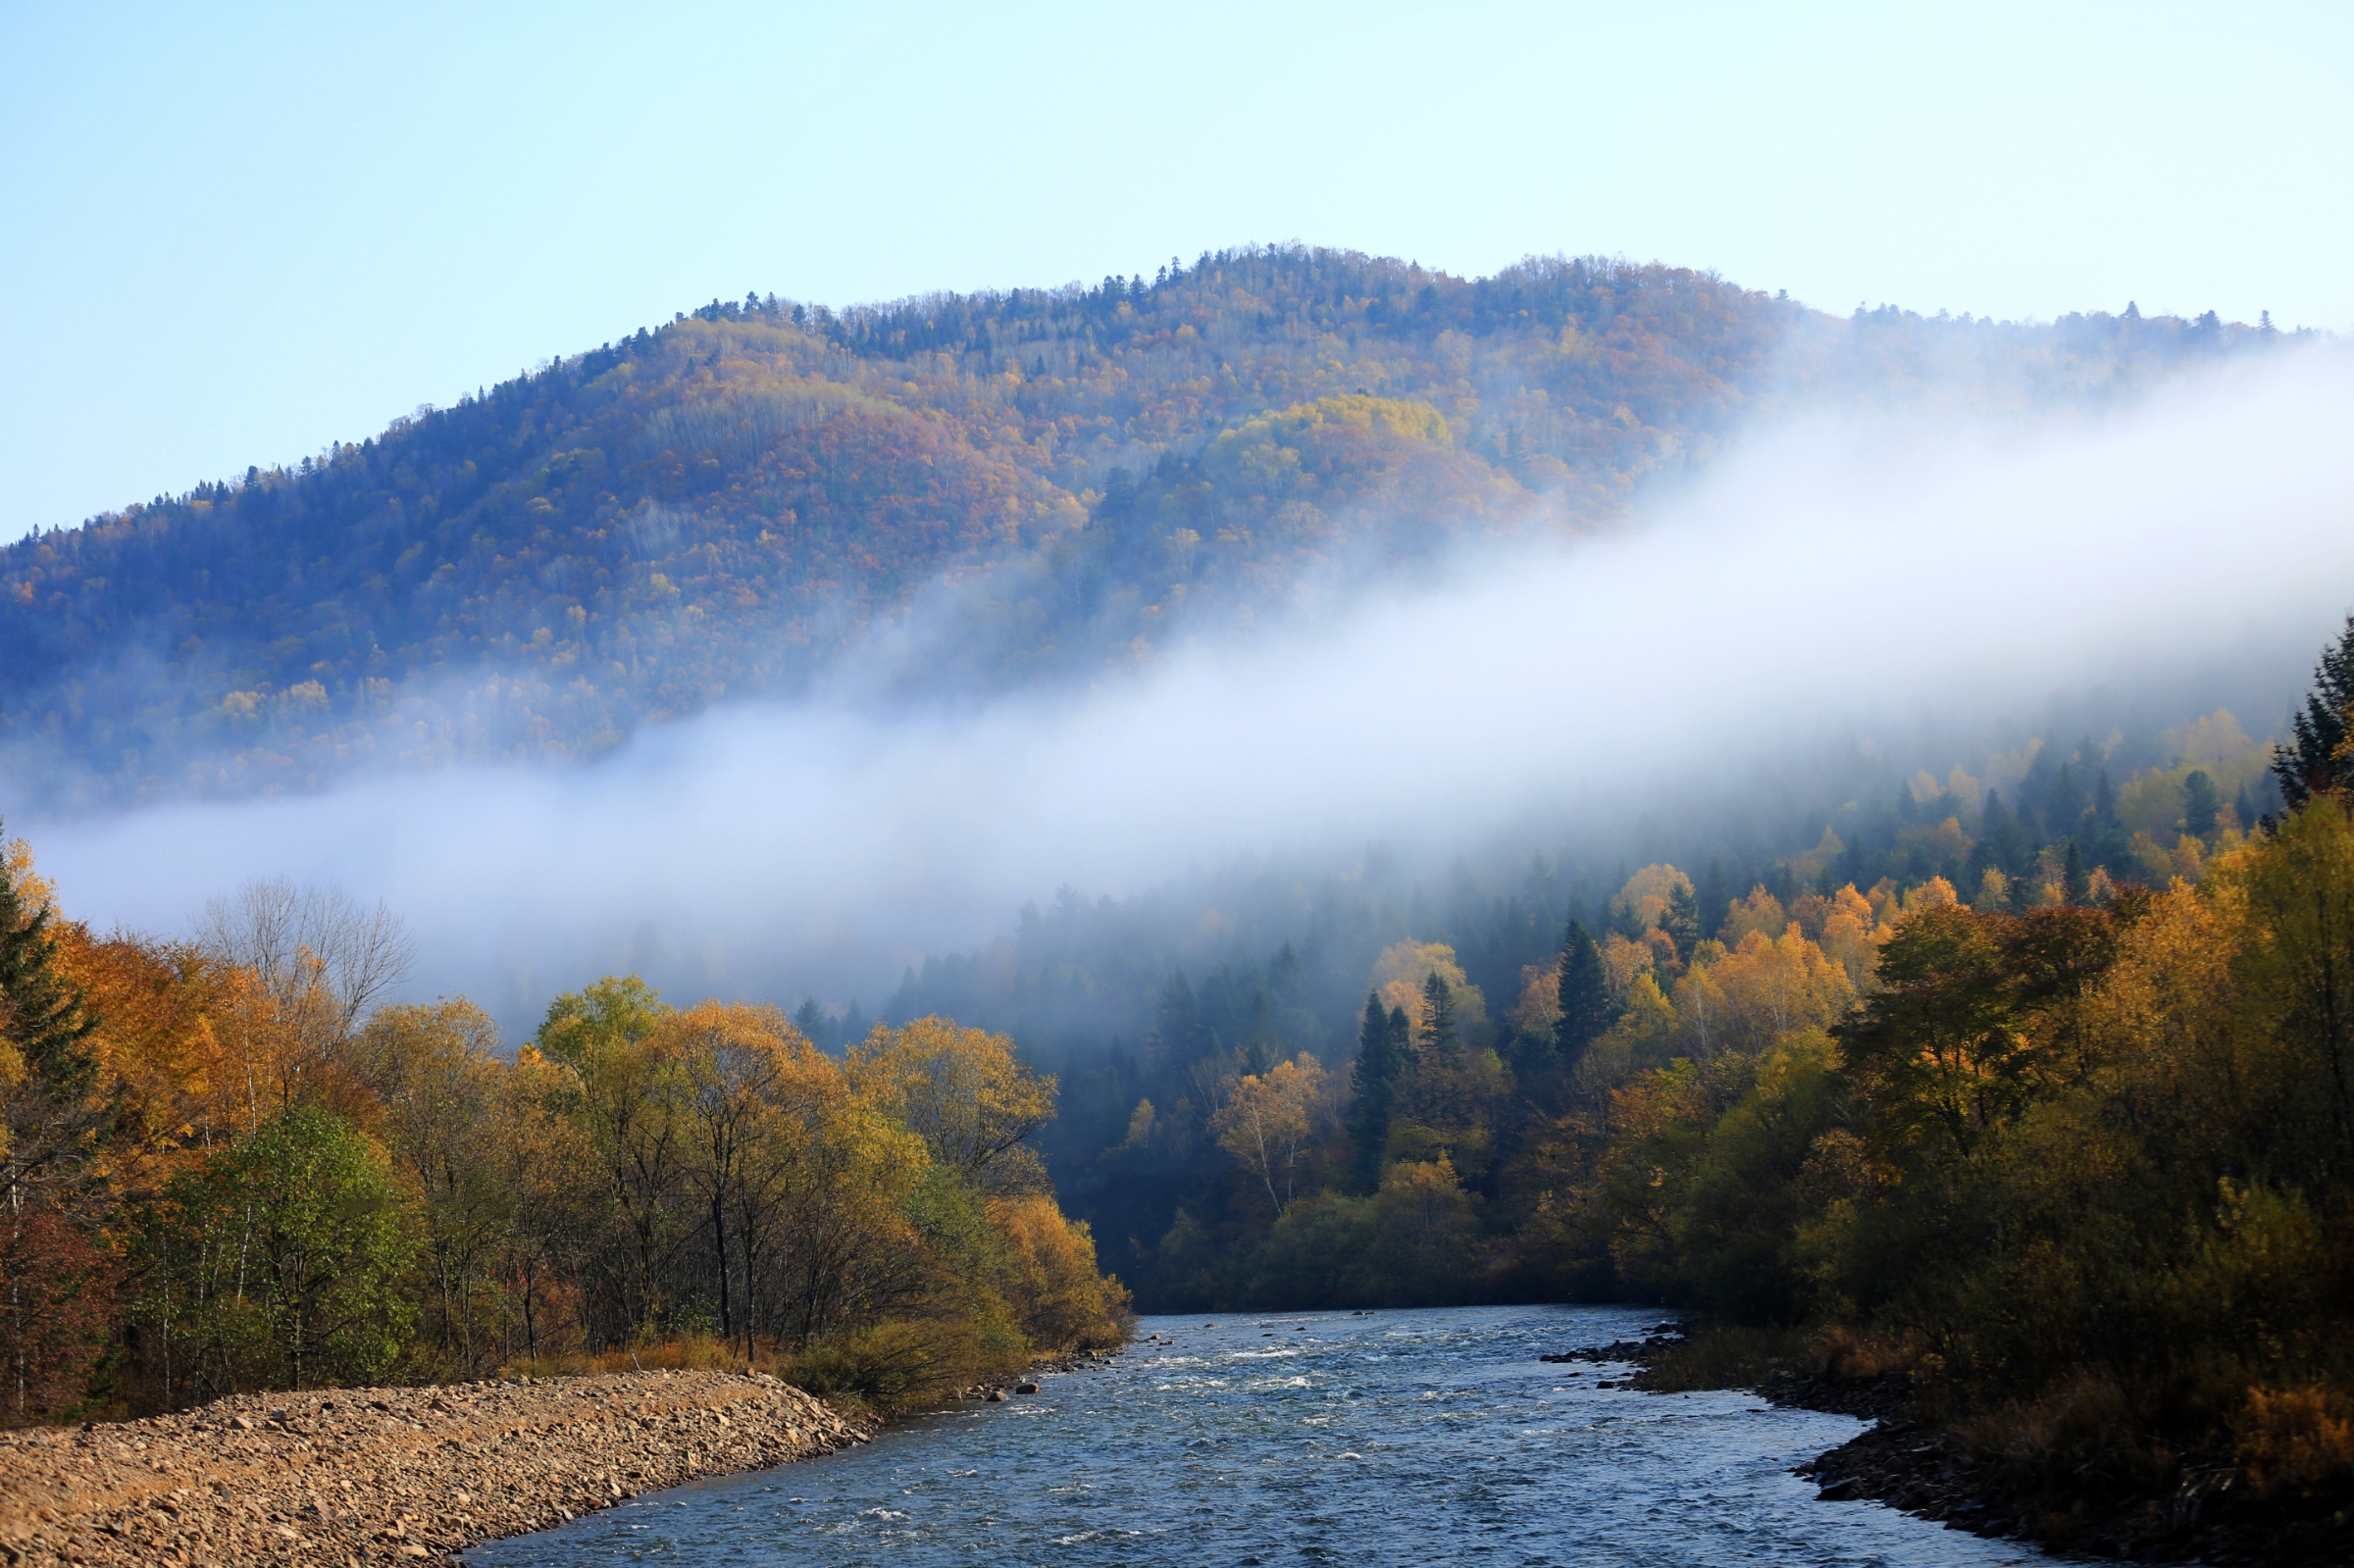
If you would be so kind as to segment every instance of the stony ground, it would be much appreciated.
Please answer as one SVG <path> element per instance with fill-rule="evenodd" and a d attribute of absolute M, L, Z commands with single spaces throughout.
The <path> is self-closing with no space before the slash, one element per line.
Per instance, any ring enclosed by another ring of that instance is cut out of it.
<path fill-rule="evenodd" d="M 870 1437 L 873 1429 L 768 1376 L 705 1372 L 657 1372 L 404 1389 L 341 1390 L 230 1398 L 184 1414 L 86 1429 L 0 1434 L 0 1563 L 132 1568 L 439 1562 L 474 1542 L 546 1528 L 638 1492 L 678 1485 L 699 1475 L 751 1470 L 827 1452 Z"/>

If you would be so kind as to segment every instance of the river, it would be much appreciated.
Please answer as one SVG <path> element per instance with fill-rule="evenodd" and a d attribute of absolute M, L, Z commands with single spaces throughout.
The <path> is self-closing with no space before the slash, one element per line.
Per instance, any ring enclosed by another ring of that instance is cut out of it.
<path fill-rule="evenodd" d="M 1822 1503 L 1788 1468 L 1862 1430 L 1853 1418 L 1773 1408 L 1742 1392 L 1656 1394 L 1597 1387 L 1624 1369 L 1540 1363 L 1537 1356 L 1640 1336 L 1657 1311 L 1600 1306 L 1144 1318 L 1139 1341 L 1103 1369 L 1042 1378 L 1040 1393 L 913 1419 L 839 1456 L 650 1493 L 552 1531 L 482 1545 L 465 1554 L 475 1568 L 607 1568 L 646 1562 L 707 1568 L 914 1568 L 953 1564 L 1151 1565 L 1346 1564 L 1552 1564 L 1621 1568 L 1722 1568 L 1726 1565 L 1998 1565 L 2043 1560 L 2023 1544 L 1984 1542 L 1869 1502 Z"/>

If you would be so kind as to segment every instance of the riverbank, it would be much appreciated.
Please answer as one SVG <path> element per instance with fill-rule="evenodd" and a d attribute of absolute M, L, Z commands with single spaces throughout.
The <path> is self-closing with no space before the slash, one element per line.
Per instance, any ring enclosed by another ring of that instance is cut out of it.
<path fill-rule="evenodd" d="M 1917 1420 L 1909 1376 L 1892 1370 L 1865 1378 L 1836 1378 L 1787 1358 L 1733 1371 L 1724 1352 L 1663 1324 L 1644 1340 L 1573 1352 L 1576 1359 L 1632 1362 L 1639 1368 L 1625 1386 L 1659 1393 L 1704 1387 L 1747 1387 L 1776 1405 L 1855 1416 L 1873 1423 L 1864 1432 L 1794 1470 L 1818 1485 L 1821 1502 L 1871 1500 L 1977 1537 L 2023 1540 L 2061 1555 L 2118 1560 L 2207 1564 L 2214 1568 L 2336 1564 L 2354 1561 L 2354 1519 L 2347 1510 L 2304 1512 L 2240 1502 L 2229 1466 L 2188 1467 L 2171 1494 L 2155 1496 L 2091 1473 L 2060 1491 L 1937 1422 Z"/>
<path fill-rule="evenodd" d="M 16 1565 L 90 1564 L 95 1568 L 242 1568 L 270 1563 L 444 1563 L 470 1543 L 551 1527 L 637 1493 L 820 1455 L 871 1438 L 879 1422 L 840 1410 L 766 1374 L 666 1371 L 414 1388 L 351 1389 L 238 1396 L 177 1415 L 87 1428 L 0 1433 L 0 1562 Z"/>

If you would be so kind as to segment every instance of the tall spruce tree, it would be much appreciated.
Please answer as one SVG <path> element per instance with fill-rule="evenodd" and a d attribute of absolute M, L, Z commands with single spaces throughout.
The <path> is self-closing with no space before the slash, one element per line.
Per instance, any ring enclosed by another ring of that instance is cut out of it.
<path fill-rule="evenodd" d="M 1561 954 L 1558 983 L 1560 1018 L 1556 1026 L 1557 1054 L 1563 1067 L 1573 1066 L 1591 1042 L 1609 1028 L 1615 1014 L 1598 948 L 1580 924 L 1573 919 L 1568 923 Z"/>
<path fill-rule="evenodd" d="M 2073 838 L 2067 841 L 2063 872 L 2063 895 L 2069 905 L 2082 905 L 2088 900 L 2090 886 L 2089 878 L 2080 850 Z"/>
<path fill-rule="evenodd" d="M 2345 631 L 2333 645 L 2325 650 L 2316 668 L 2314 688 L 2307 694 L 2304 711 L 2291 716 L 2291 740 L 2275 748 L 2271 771 L 2290 811 L 2302 808 L 2316 794 L 2344 789 L 2354 782 L 2354 756 L 2348 756 L 2349 710 L 2354 708 L 2354 616 L 2349 616 Z"/>
<path fill-rule="evenodd" d="M 1355 1148 L 1354 1177 L 1360 1189 L 1370 1191 L 1379 1187 L 1391 1113 L 1392 1084 L 1407 1063 L 1404 1012 L 1385 1013 L 1377 993 L 1369 992 L 1360 1024 L 1359 1048 L 1352 1076 L 1356 1101 L 1350 1128 Z"/>
<path fill-rule="evenodd" d="M 2184 818 L 2184 832 L 2205 841 L 2213 835 L 2221 809 L 2220 795 L 2211 777 L 2202 770 L 2193 770 L 2183 781 Z"/>
<path fill-rule="evenodd" d="M 1453 987 L 1435 971 L 1426 980 L 1422 988 L 1423 1048 L 1450 1063 L 1460 1057 L 1461 1050 L 1458 1010 Z"/>
<path fill-rule="evenodd" d="M 0 1033 L 22 1055 L 28 1077 L 51 1095 L 66 1100 L 79 1099 L 94 1086 L 99 1064 L 87 1041 L 97 1020 L 84 1008 L 80 992 L 57 969 L 51 911 L 27 909 L 21 886 L 0 858 Z"/>
<path fill-rule="evenodd" d="M 1702 928 L 1699 899 L 1687 881 L 1678 883 L 1671 892 L 1662 920 L 1662 927 L 1675 943 L 1677 958 L 1688 960 L 1701 938 Z"/>

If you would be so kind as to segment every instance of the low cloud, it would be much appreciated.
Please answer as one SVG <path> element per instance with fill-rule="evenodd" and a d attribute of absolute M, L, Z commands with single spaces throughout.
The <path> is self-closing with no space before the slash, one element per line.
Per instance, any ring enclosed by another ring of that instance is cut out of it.
<path fill-rule="evenodd" d="M 1309 627 L 1262 632 L 1244 644 L 1201 639 L 1085 691 L 1004 697 L 954 711 L 844 700 L 733 706 L 643 735 L 593 767 L 456 769 L 357 782 L 318 795 L 152 808 L 76 821 L 21 822 L 77 916 L 158 933 L 180 932 L 205 899 L 261 875 L 330 883 L 404 912 L 419 936 L 418 990 L 468 992 L 524 1028 L 552 991 L 632 968 L 681 991 L 878 1001 L 905 961 L 989 939 L 1023 902 L 1066 885 L 1120 897 L 1197 866 L 1250 853 L 1341 856 L 1374 836 L 1444 851 L 1520 825 L 1605 834 L 1695 780 L 1877 733 L 2038 709 L 2059 690 L 2277 691 L 2283 707 L 2354 597 L 2354 363 L 2324 344 L 2171 386 L 2124 409 L 1984 423 L 1829 418 L 1754 431 L 1719 464 L 1613 534 L 1458 554 Z"/>

